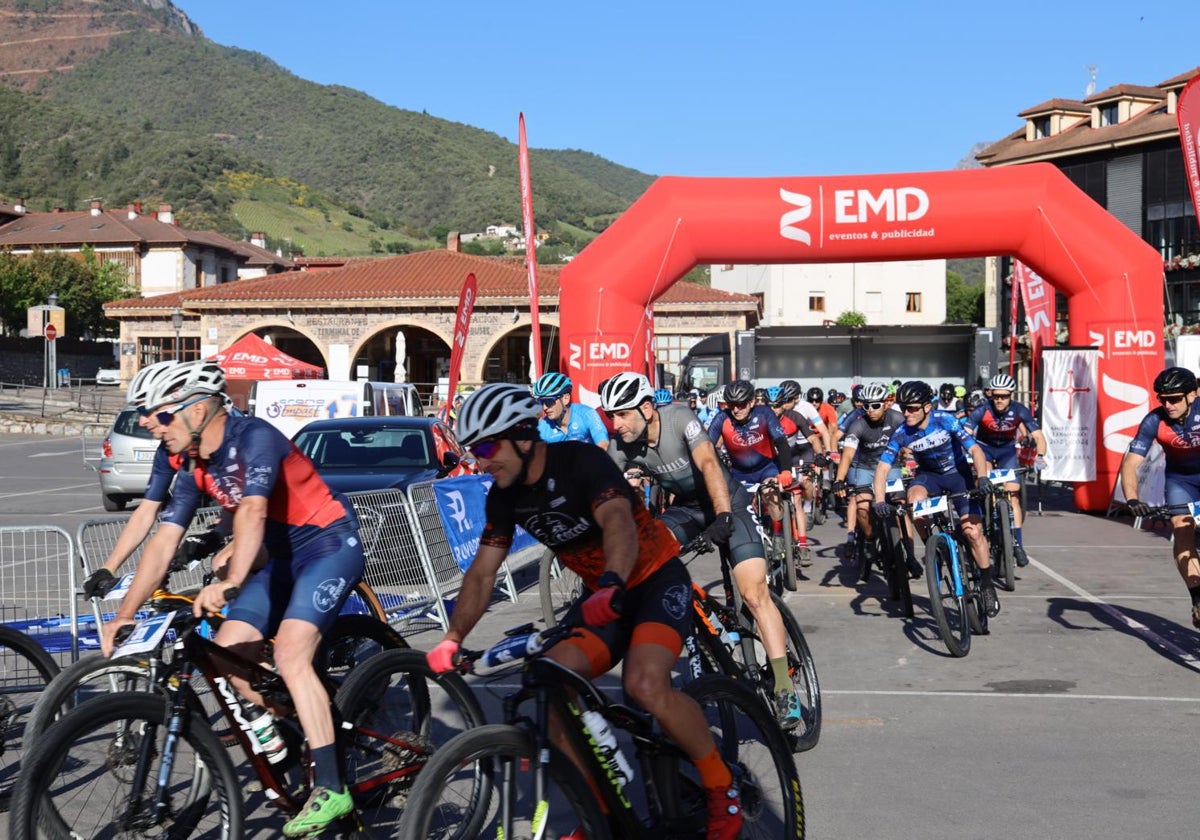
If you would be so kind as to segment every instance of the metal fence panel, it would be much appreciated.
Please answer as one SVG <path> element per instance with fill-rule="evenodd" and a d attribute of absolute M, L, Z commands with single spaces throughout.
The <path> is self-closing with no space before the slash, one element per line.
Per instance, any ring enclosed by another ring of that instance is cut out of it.
<path fill-rule="evenodd" d="M 77 623 L 75 550 L 71 536 L 62 528 L 51 526 L 0 526 L 0 622 L 28 634 L 36 640 L 61 664 L 73 661 L 78 651 Z"/>

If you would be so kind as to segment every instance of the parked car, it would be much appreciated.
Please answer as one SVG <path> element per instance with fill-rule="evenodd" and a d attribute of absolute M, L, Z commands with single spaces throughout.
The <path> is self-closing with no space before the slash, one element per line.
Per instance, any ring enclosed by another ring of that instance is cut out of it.
<path fill-rule="evenodd" d="M 446 424 L 436 418 L 396 416 L 367 416 L 313 421 L 304 426 L 293 439 L 297 447 L 313 461 L 320 475 L 333 490 L 341 492 L 387 489 L 404 489 L 414 483 L 443 477 L 475 473 L 475 467 Z"/>
<path fill-rule="evenodd" d="M 121 372 L 119 368 L 100 368 L 97 372 L 95 378 L 96 385 L 106 385 L 119 386 L 121 383 Z"/>
<path fill-rule="evenodd" d="M 120 411 L 111 429 L 103 440 L 101 447 L 101 458 L 98 469 L 103 505 L 106 511 L 122 511 L 130 501 L 143 496 L 149 479 L 152 464 L 159 442 L 145 429 L 138 424 L 138 416 L 134 408 L 129 407 Z"/>

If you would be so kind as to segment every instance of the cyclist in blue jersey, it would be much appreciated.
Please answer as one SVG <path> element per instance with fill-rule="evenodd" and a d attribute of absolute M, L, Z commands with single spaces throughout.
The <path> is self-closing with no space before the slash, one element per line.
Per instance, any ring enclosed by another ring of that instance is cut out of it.
<path fill-rule="evenodd" d="M 1160 372 L 1153 382 L 1153 389 L 1160 404 L 1143 419 L 1121 465 L 1120 479 L 1130 512 L 1137 517 L 1149 515 L 1150 507 L 1138 498 L 1138 470 L 1155 441 L 1163 448 L 1165 463 L 1165 500 L 1168 505 L 1183 505 L 1200 501 L 1200 400 L 1196 400 L 1198 385 L 1196 376 L 1187 368 L 1171 367 Z M 1178 572 L 1183 579 L 1191 597 L 1193 626 L 1200 630 L 1200 559 L 1195 542 L 1195 519 L 1189 513 L 1172 515 L 1173 540 L 1172 549 Z"/>
<path fill-rule="evenodd" d="M 981 488 L 989 486 L 983 450 L 953 415 L 933 410 L 934 392 L 924 381 L 911 381 L 899 385 L 895 397 L 906 422 L 893 432 L 875 470 L 874 489 L 877 513 L 883 518 L 891 514 L 885 493 L 886 479 L 902 449 L 909 449 L 918 465 L 918 473 L 908 488 L 907 499 L 910 504 L 930 497 L 965 492 L 975 483 Z M 990 618 L 999 613 L 1000 605 L 995 589 L 987 541 L 981 526 L 981 507 L 972 500 L 959 514 L 962 529 L 980 573 L 985 610 Z M 921 519 L 916 521 L 923 540 L 928 536 L 928 528 Z M 973 483 L 969 458 L 978 478 Z"/>
<path fill-rule="evenodd" d="M 607 429 L 596 411 L 589 406 L 571 402 L 572 382 L 566 375 L 550 371 L 538 378 L 533 387 L 533 395 L 542 405 L 543 415 L 537 426 L 542 440 L 549 443 L 570 440 L 594 443 L 605 451 L 610 443 Z"/>
<path fill-rule="evenodd" d="M 185 457 L 171 502 L 165 507 L 159 528 L 183 533 L 206 493 L 232 515 L 232 541 L 223 554 L 226 561 L 217 571 L 222 580 L 204 587 L 195 597 L 193 609 L 197 615 L 219 612 L 231 600 L 229 612 L 217 633 L 215 642 L 257 660 L 267 637 L 274 637 L 274 663 L 288 690 L 313 757 L 314 789 L 303 809 L 282 828 L 286 837 L 312 835 L 353 810 L 353 803 L 342 777 L 328 695 L 312 664 L 318 645 L 363 572 L 364 556 L 356 517 L 349 501 L 330 492 L 309 459 L 264 419 L 227 414 L 223 371 L 212 361 L 182 363 L 146 395 L 146 406 L 159 425 L 161 440 L 171 454 Z M 143 558 L 115 618 L 103 627 L 102 646 L 111 653 L 115 631 L 133 621 L 133 613 L 166 572 L 165 558 Z M 240 674 L 225 674 L 243 697 L 261 706 L 270 705 Z M 266 565 L 252 574 L 264 554 Z"/>
<path fill-rule="evenodd" d="M 970 411 L 963 423 L 982 447 L 990 469 L 1014 469 L 1018 467 L 1017 437 L 1023 428 L 1034 441 L 1037 448 L 1037 460 L 1033 467 L 1040 471 L 1045 465 L 1046 442 L 1038 424 L 1026 406 L 1012 400 L 1016 384 L 1014 378 L 1006 374 L 998 374 L 990 380 L 990 398 Z M 1023 512 L 1020 504 L 1019 481 L 1005 484 L 1005 489 L 1011 491 L 1010 502 L 1013 516 L 1014 558 L 1019 567 L 1027 566 L 1029 559 L 1023 547 Z"/>
<path fill-rule="evenodd" d="M 698 389 L 691 389 L 688 393 L 687 402 L 688 406 L 696 415 L 706 430 L 714 414 L 714 413 L 708 406 L 704 397 Z"/>

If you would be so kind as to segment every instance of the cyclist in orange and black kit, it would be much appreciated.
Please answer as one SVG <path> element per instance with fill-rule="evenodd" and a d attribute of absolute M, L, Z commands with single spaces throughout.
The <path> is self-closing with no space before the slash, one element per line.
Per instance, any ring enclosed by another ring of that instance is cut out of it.
<path fill-rule="evenodd" d="M 707 840 L 732 840 L 740 834 L 742 818 L 739 794 L 730 771 L 721 757 L 697 703 L 673 686 L 670 678 L 691 622 L 691 580 L 678 556 L 679 544 L 665 524 L 651 516 L 612 459 L 595 445 L 574 441 L 547 444 L 539 439 L 537 424 L 542 409 L 525 387 L 498 383 L 485 386 L 468 397 L 459 416 L 458 438 L 495 482 L 486 498 L 486 523 L 476 554 L 463 579 L 447 633 L 426 657 L 434 672 L 450 671 L 461 643 L 488 608 L 497 572 L 509 551 L 517 524 L 555 552 L 562 563 L 580 576 L 590 592 L 567 614 L 566 623 L 581 623 L 579 635 L 553 647 L 547 656 L 591 680 L 624 659 L 622 682 L 627 694 L 656 718 L 662 728 L 694 762 L 707 792 L 709 809 Z M 614 598 L 624 592 L 621 613 L 614 608 Z"/>
<path fill-rule="evenodd" d="M 813 493 L 810 479 L 801 471 L 805 465 L 811 463 L 818 467 L 826 466 L 828 461 L 821 435 L 809 420 L 790 407 L 796 401 L 781 386 L 767 388 L 767 394 L 772 408 L 778 419 L 791 448 L 791 465 L 799 476 L 803 474 L 800 498 L 810 505 Z M 807 536 L 807 516 L 804 510 L 805 505 L 797 502 L 795 522 L 800 566 L 812 566 L 812 555 Z"/>

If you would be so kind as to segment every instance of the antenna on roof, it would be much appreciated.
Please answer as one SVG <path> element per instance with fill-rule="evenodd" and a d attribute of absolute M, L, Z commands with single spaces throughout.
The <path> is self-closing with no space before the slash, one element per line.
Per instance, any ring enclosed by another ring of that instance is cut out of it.
<path fill-rule="evenodd" d="M 1084 97 L 1085 99 L 1090 96 L 1095 92 L 1097 75 L 1098 75 L 1099 67 L 1095 65 L 1085 65 L 1084 68 L 1090 75 L 1090 80 L 1085 90 Z"/>

